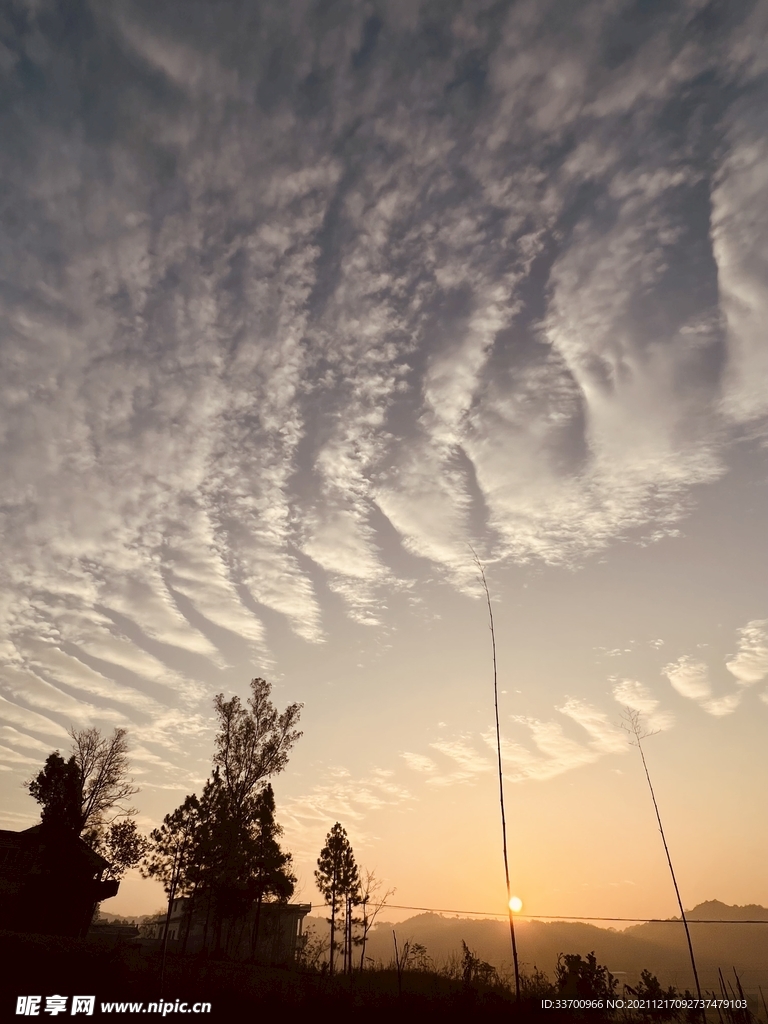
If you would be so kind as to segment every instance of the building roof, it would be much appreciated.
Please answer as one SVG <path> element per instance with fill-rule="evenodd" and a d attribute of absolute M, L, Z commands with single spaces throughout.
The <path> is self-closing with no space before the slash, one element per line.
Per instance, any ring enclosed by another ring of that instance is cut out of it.
<path fill-rule="evenodd" d="M 0 848 L 9 849 L 19 849 L 28 848 L 45 842 L 46 836 L 41 823 L 21 831 L 5 830 L 0 830 Z M 95 873 L 109 868 L 109 862 L 97 853 L 80 838 L 72 836 L 67 844 L 72 850 L 76 850 L 79 857 L 91 867 Z M 57 843 L 62 841 L 57 837 Z"/>

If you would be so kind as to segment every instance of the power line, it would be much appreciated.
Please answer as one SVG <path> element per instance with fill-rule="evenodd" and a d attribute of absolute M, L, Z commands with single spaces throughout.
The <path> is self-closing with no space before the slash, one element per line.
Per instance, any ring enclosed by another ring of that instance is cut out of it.
<path fill-rule="evenodd" d="M 542 920 L 551 922 L 564 921 L 579 921 L 590 922 L 594 921 L 636 923 L 683 924 L 682 919 L 675 918 L 669 919 L 622 917 L 570 916 L 564 915 L 536 915 L 517 913 L 516 917 L 531 920 Z M 492 917 L 506 919 L 507 913 L 422 907 L 369 902 L 368 906 L 410 910 L 435 913 L 446 913 L 470 916 Z M 689 924 L 757 924 L 768 925 L 768 919 L 727 920 L 723 919 L 696 919 L 688 918 Z M 317 906 L 328 907 L 328 904 L 321 904 Z"/>

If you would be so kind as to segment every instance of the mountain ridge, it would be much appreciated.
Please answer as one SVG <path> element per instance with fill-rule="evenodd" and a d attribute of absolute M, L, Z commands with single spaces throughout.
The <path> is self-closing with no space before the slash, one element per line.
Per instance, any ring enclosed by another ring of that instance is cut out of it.
<path fill-rule="evenodd" d="M 693 988 L 690 960 L 681 919 L 673 917 L 661 921 L 636 924 L 622 931 L 589 923 L 516 919 L 516 934 L 521 968 L 528 973 L 537 967 L 552 978 L 559 954 L 593 952 L 622 983 L 635 984 L 642 970 L 650 970 L 665 985 L 673 985 L 682 991 Z M 768 909 L 757 904 L 730 905 L 711 899 L 686 910 L 702 988 L 719 991 L 718 967 L 733 977 L 732 968 L 736 970 L 746 991 L 757 993 L 758 986 L 768 987 Z M 510 970 L 509 924 L 503 919 L 447 917 L 433 912 L 423 912 L 397 924 L 379 923 L 371 930 L 365 956 L 385 965 L 394 960 L 393 930 L 401 950 L 405 941 L 422 944 L 437 967 L 461 956 L 463 940 L 477 956 L 505 972 Z M 325 919 L 312 916 L 306 923 L 319 934 L 328 935 Z M 737 925 L 750 920 L 761 923 Z M 721 924 L 703 924 L 715 920 Z"/>

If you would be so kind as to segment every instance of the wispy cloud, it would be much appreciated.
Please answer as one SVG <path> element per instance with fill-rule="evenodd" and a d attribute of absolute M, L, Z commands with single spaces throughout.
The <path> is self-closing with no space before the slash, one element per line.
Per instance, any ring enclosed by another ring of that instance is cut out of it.
<path fill-rule="evenodd" d="M 730 714 L 739 706 L 746 688 L 764 679 L 768 673 L 768 620 L 752 620 L 738 630 L 739 640 L 737 654 L 725 663 L 725 667 L 743 688 L 730 693 L 718 696 L 714 695 L 708 663 L 685 654 L 664 667 L 662 673 L 682 696 L 697 702 L 707 712 L 718 717 Z"/>
<path fill-rule="evenodd" d="M 663 672 L 677 692 L 682 696 L 695 701 L 706 701 L 711 695 L 711 687 L 708 667 L 704 662 L 698 661 L 690 656 L 684 655 L 675 662 L 670 663 L 664 667 Z"/>
<path fill-rule="evenodd" d="M 622 732 L 608 714 L 590 705 L 581 699 L 571 698 L 558 710 L 578 724 L 589 734 L 593 747 L 603 753 L 620 753 L 624 751 L 626 746 L 626 738 Z"/>
<path fill-rule="evenodd" d="M 358 842 L 365 845 L 371 841 L 370 816 L 380 810 L 409 804 L 414 798 L 412 794 L 395 780 L 393 770 L 374 767 L 364 774 L 354 778 L 346 768 L 338 766 L 321 770 L 321 780 L 306 792 L 288 799 L 280 805 L 280 819 L 285 825 L 286 833 L 298 855 L 315 859 L 325 835 L 337 820 L 353 828 Z"/>
<path fill-rule="evenodd" d="M 512 782 L 550 779 L 587 764 L 593 763 L 605 755 L 623 753 L 627 747 L 626 736 L 609 714 L 581 699 L 571 697 L 557 710 L 581 729 L 581 737 L 573 738 L 559 720 L 543 720 L 528 716 L 512 716 L 502 734 L 502 755 L 505 778 Z M 496 771 L 496 733 L 491 728 L 479 736 L 465 735 L 433 741 L 429 746 L 451 764 L 448 770 L 433 757 L 411 752 L 402 755 L 408 767 L 426 776 L 427 785 L 441 787 L 473 783 L 481 777 Z M 513 738 L 523 733 L 523 740 Z"/>
<path fill-rule="evenodd" d="M 659 702 L 653 695 L 647 686 L 636 680 L 624 679 L 615 684 L 613 688 L 613 696 L 620 703 L 644 714 L 650 714 L 658 707 Z"/>
<path fill-rule="evenodd" d="M 708 668 L 706 664 L 689 656 L 682 656 L 676 662 L 666 665 L 662 672 L 681 696 L 694 700 L 706 711 L 715 716 L 727 715 L 734 711 L 740 702 L 741 694 L 737 692 L 717 698 L 713 697 Z"/>
<path fill-rule="evenodd" d="M 443 786 L 466 782 L 472 782 L 479 776 L 493 771 L 494 765 L 489 756 L 480 752 L 473 746 L 471 737 L 461 737 L 454 739 L 446 739 L 431 743 L 430 747 L 442 754 L 456 765 L 453 771 L 432 776 L 427 780 L 430 785 Z"/>
<path fill-rule="evenodd" d="M 644 721 L 652 731 L 661 731 L 671 728 L 674 723 L 674 715 L 669 711 L 659 710 L 660 702 L 646 685 L 636 680 L 624 679 L 614 683 L 612 692 L 615 699 L 619 704 L 641 713 L 644 717 Z"/>
<path fill-rule="evenodd" d="M 433 772 L 437 770 L 437 764 L 428 756 L 411 752 L 405 752 L 401 755 L 409 768 L 419 772 L 428 773 Z"/>
<path fill-rule="evenodd" d="M 739 630 L 739 638 L 738 651 L 735 657 L 726 662 L 726 668 L 737 680 L 742 686 L 749 686 L 761 681 L 768 675 L 768 619 L 750 621 L 747 625 Z"/>

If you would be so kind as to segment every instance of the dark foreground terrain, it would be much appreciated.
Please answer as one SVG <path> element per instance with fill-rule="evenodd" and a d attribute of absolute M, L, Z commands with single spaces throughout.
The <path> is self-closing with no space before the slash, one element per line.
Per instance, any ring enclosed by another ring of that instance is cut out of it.
<path fill-rule="evenodd" d="M 530 1016 L 514 1006 L 509 993 L 501 988 L 468 986 L 434 974 L 407 972 L 399 985 L 396 971 L 378 971 L 352 977 L 330 979 L 322 972 L 241 964 L 203 957 L 169 954 L 161 993 L 161 953 L 128 942 L 110 944 L 45 936 L 0 932 L 0 954 L 3 966 L 0 984 L 0 1021 L 15 1019 L 18 996 L 42 996 L 38 1016 L 51 1019 L 45 1012 L 45 996 L 67 996 L 66 1016 L 69 1020 L 73 995 L 95 995 L 94 1017 L 180 1017 L 222 1021 L 262 1019 L 273 1012 L 279 1021 L 293 1010 L 338 1020 L 391 1020 L 394 1013 L 408 1015 L 408 1019 L 433 1020 L 527 1020 Z M 143 1003 L 142 1008 L 106 1010 L 102 1004 Z M 192 1009 L 198 1003 L 211 1003 L 211 1011 Z M 166 1013 L 149 1006 L 162 998 Z M 179 1008 L 186 1002 L 186 1015 Z"/>
<path fill-rule="evenodd" d="M 169 954 L 161 982 L 161 952 L 136 942 L 80 940 L 0 931 L 0 1021 L 32 1015 L 51 1020 L 48 997 L 66 997 L 60 1012 L 62 1018 L 93 1016 L 112 1019 L 163 1018 L 226 1021 L 292 1019 L 292 1011 L 337 1021 L 489 1021 L 546 1021 L 552 1024 L 572 1020 L 633 1022 L 674 1018 L 655 1014 L 638 1015 L 621 1011 L 541 1009 L 541 996 L 554 993 L 532 992 L 517 1005 L 509 988 L 499 983 L 468 982 L 433 971 L 416 971 L 374 970 L 348 977 L 329 978 L 324 971 L 245 964 L 199 955 Z M 707 1019 L 724 1024 L 752 1024 L 757 1018 L 751 1014 L 709 1014 Z M 93 1012 L 73 1008 L 74 996 L 94 996 Z M 676 1019 L 683 1021 L 696 1018 L 680 1013 Z M 30 1011 L 28 997 L 39 998 Z"/>

